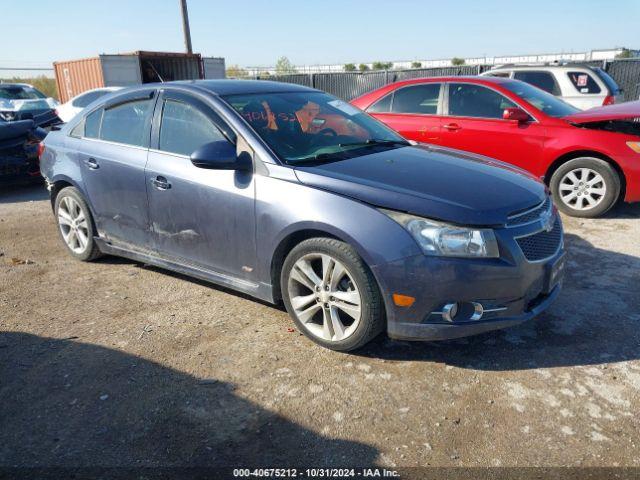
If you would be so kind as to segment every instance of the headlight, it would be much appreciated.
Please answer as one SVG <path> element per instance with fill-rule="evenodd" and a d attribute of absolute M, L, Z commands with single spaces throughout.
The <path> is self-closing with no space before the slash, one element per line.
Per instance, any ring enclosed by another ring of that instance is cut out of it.
<path fill-rule="evenodd" d="M 408 214 L 388 210 L 379 209 L 384 213 L 404 227 L 414 238 L 420 246 L 425 254 L 436 256 L 484 258 L 499 258 L 499 251 L 494 232 L 490 229 L 475 229 L 455 226 Z"/>

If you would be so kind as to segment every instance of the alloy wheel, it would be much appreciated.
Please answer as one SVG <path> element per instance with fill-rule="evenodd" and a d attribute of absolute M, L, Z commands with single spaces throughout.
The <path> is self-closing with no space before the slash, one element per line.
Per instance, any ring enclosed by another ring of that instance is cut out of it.
<path fill-rule="evenodd" d="M 58 224 L 64 240 L 68 247 L 76 254 L 82 254 L 86 249 L 89 242 L 90 235 L 88 222 L 80 205 L 75 199 L 70 196 L 66 196 L 60 200 L 58 208 Z"/>
<path fill-rule="evenodd" d="M 341 341 L 352 335 L 360 322 L 362 314 L 362 298 L 353 276 L 339 260 L 325 253 L 312 253 L 304 256 L 296 261 L 289 275 L 288 284 L 288 292 L 291 305 L 297 317 L 310 334 L 326 341 Z"/>
<path fill-rule="evenodd" d="M 559 184 L 559 191 L 561 200 L 569 207 L 576 210 L 589 210 L 594 208 L 602 202 L 606 193 L 606 184 L 603 177 L 597 172 L 590 168 L 583 167 L 568 171 L 562 178 Z"/>

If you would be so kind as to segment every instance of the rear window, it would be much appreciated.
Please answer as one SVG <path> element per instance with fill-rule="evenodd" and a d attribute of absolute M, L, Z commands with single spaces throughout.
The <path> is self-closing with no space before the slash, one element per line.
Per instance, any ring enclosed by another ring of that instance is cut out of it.
<path fill-rule="evenodd" d="M 561 93 L 559 88 L 552 73 L 544 71 L 516 71 L 514 75 L 514 79 L 520 80 L 535 86 L 553 95 L 559 96 Z"/>
<path fill-rule="evenodd" d="M 504 78 L 509 78 L 510 76 L 510 72 L 494 72 L 486 74 L 489 76 Z"/>
<path fill-rule="evenodd" d="M 19 86 L 0 86 L 0 99 L 11 100 L 27 100 L 44 99 L 47 97 L 39 91 L 31 87 Z"/>
<path fill-rule="evenodd" d="M 72 106 L 79 108 L 84 108 L 97 99 L 105 95 L 110 92 L 106 90 L 99 90 L 95 91 L 89 92 L 78 97 L 72 102 Z"/>
<path fill-rule="evenodd" d="M 569 72 L 566 72 L 571 82 L 578 92 L 585 94 L 596 94 L 601 92 L 601 89 L 593 77 L 586 72 L 582 71 L 573 71 Z"/>
<path fill-rule="evenodd" d="M 149 100 L 138 100 L 115 106 L 104 111 L 101 129 L 100 130 L 100 138 L 104 140 L 136 146 L 140 146 L 144 147 L 148 146 L 149 131 L 151 114 L 153 110 L 153 102 L 150 98 Z"/>

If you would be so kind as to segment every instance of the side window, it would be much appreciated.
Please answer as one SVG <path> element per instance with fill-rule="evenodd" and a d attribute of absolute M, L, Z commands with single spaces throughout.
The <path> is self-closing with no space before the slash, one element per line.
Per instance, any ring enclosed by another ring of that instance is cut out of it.
<path fill-rule="evenodd" d="M 109 92 L 105 91 L 92 91 L 78 97 L 72 102 L 72 106 L 79 108 L 84 108 L 92 102 L 102 96 Z"/>
<path fill-rule="evenodd" d="M 504 109 L 509 108 L 516 107 L 515 104 L 499 93 L 485 87 L 473 84 L 449 84 L 449 115 L 469 117 L 502 119 Z"/>
<path fill-rule="evenodd" d="M 544 71 L 516 71 L 514 75 L 514 79 L 520 80 L 535 86 L 551 94 L 559 96 L 561 93 L 559 88 L 552 73 Z"/>
<path fill-rule="evenodd" d="M 571 82 L 577 90 L 581 93 L 592 94 L 596 94 L 602 92 L 599 86 L 593 78 L 593 77 L 586 72 L 574 71 L 576 72 L 568 72 L 567 74 Z"/>
<path fill-rule="evenodd" d="M 167 99 L 164 104 L 160 129 L 159 142 L 159 150 L 184 155 L 190 155 L 197 149 L 204 144 L 219 140 L 227 140 L 210 118 L 193 105 L 180 101 Z"/>
<path fill-rule="evenodd" d="M 366 112 L 375 113 L 387 113 L 390 111 L 393 92 L 385 96 L 367 108 Z"/>
<path fill-rule="evenodd" d="M 439 94 L 441 84 L 435 83 L 418 85 L 401 88 L 395 91 L 392 106 L 392 112 L 397 113 L 428 114 L 437 114 Z"/>
<path fill-rule="evenodd" d="M 148 143 L 150 120 L 153 107 L 153 100 L 149 99 L 133 101 L 115 106 L 104 111 L 102 125 L 100 132 L 100 138 L 104 140 L 142 147 L 147 147 Z"/>
<path fill-rule="evenodd" d="M 86 117 L 84 121 L 84 137 L 89 138 L 99 138 L 100 128 L 102 117 L 103 111 L 104 110 L 100 109 L 95 111 Z M 81 123 L 78 125 L 82 125 L 82 121 Z"/>

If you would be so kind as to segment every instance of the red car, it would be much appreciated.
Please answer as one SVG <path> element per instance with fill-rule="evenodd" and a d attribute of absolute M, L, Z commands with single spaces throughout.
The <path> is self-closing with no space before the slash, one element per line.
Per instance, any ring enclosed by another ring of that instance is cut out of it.
<path fill-rule="evenodd" d="M 630 102 L 581 111 L 557 98 L 529 84 L 512 79 L 485 77 L 437 77 L 411 80 L 391 84 L 353 100 L 352 104 L 368 112 L 410 140 L 474 152 L 513 164 L 545 179 L 553 194 L 559 209 L 570 215 L 582 217 L 596 217 L 606 212 L 621 198 L 628 202 L 640 202 L 640 102 Z"/>

